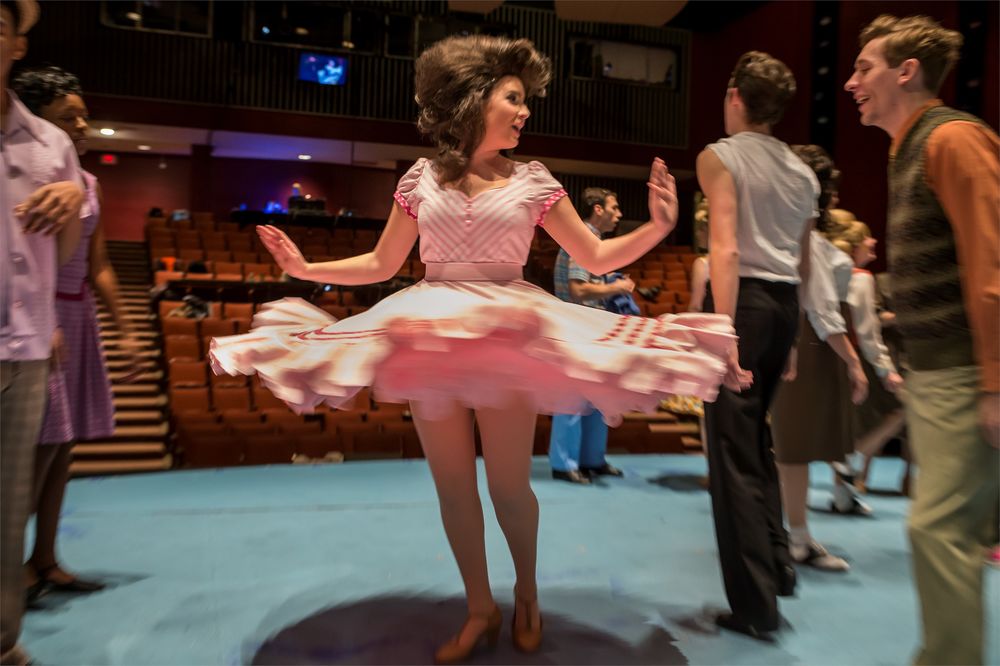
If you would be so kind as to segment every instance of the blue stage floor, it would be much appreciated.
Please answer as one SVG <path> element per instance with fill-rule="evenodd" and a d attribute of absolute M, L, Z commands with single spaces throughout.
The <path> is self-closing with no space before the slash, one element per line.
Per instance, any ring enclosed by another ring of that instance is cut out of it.
<path fill-rule="evenodd" d="M 83 597 L 49 596 L 26 618 L 22 642 L 41 664 L 393 664 L 429 664 L 434 647 L 460 627 L 464 614 L 459 577 L 441 527 L 432 483 L 425 461 L 391 461 L 322 466 L 256 467 L 75 480 L 70 484 L 60 540 L 62 558 L 69 569 L 108 580 L 109 590 Z M 708 611 L 726 606 L 716 555 L 709 497 L 695 482 L 705 463 L 697 456 L 613 456 L 628 476 L 589 488 L 550 480 L 547 459 L 535 459 L 534 487 L 541 504 L 539 587 L 546 632 L 542 653 L 526 656 L 512 651 L 507 624 L 496 652 L 476 656 L 480 664 L 908 664 L 918 636 L 918 619 L 905 534 L 906 499 L 889 495 L 870 496 L 875 518 L 849 518 L 813 511 L 811 532 L 834 552 L 849 557 L 853 570 L 843 575 L 801 569 L 798 596 L 780 604 L 788 624 L 772 646 L 718 630 L 708 621 Z M 509 624 L 513 567 L 487 500 L 487 544 L 494 590 Z M 991 664 L 1000 663 L 1000 574 L 988 572 L 991 607 Z M 873 487 L 897 488 L 901 467 L 893 458 L 874 464 Z M 812 503 L 824 506 L 829 495 L 829 470 L 815 466 Z"/>

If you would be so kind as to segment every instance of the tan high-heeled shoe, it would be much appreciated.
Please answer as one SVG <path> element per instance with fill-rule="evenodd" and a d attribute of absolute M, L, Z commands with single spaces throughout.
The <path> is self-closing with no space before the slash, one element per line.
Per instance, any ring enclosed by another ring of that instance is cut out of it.
<path fill-rule="evenodd" d="M 524 653 L 533 653 L 539 650 L 542 640 L 543 621 L 539 613 L 539 622 L 537 627 L 532 626 L 533 607 L 537 605 L 537 597 L 533 599 L 527 599 L 519 595 L 515 586 L 514 593 L 514 613 L 512 619 L 512 639 L 515 649 Z M 519 627 L 517 621 L 520 610 L 527 619 L 527 625 L 523 628 Z"/>
<path fill-rule="evenodd" d="M 487 623 L 485 628 L 471 643 L 464 645 L 459 642 L 464 629 L 452 638 L 435 652 L 434 663 L 438 665 L 463 663 L 467 661 L 475 649 L 485 640 L 487 647 L 493 649 L 497 644 L 502 623 L 502 615 L 498 606 L 494 605 L 493 611 L 486 617 Z M 470 615 L 467 619 L 465 624 L 474 619 L 484 617 L 476 615 Z"/>

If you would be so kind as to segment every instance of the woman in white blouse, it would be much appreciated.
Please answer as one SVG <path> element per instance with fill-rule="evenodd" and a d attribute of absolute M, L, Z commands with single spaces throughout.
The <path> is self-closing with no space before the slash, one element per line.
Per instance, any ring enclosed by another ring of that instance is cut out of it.
<path fill-rule="evenodd" d="M 870 385 L 868 400 L 855 408 L 855 450 L 865 458 L 862 479 L 866 477 L 871 458 L 879 453 L 890 440 L 902 432 L 904 425 L 903 408 L 896 395 L 904 383 L 894 364 L 882 336 L 882 325 L 876 309 L 876 285 L 874 276 L 864 268 L 876 258 L 875 248 L 878 241 L 872 237 L 869 227 L 861 221 L 852 220 L 843 229 L 833 243 L 853 260 L 854 267 L 848 287 L 848 298 L 854 335 L 862 355 L 862 364 Z M 842 493 L 834 499 L 833 511 L 852 513 L 857 506 L 857 500 Z M 853 474 L 852 470 L 839 468 L 839 474 Z"/>
<path fill-rule="evenodd" d="M 810 535 L 807 520 L 809 464 L 813 462 L 843 462 L 854 449 L 853 404 L 861 404 L 867 396 L 868 381 L 848 334 L 848 288 L 854 266 L 850 258 L 832 244 L 829 238 L 837 236 L 839 229 L 828 210 L 835 206 L 839 174 L 828 155 L 819 146 L 793 146 L 793 151 L 814 170 L 822 188 L 818 203 L 820 213 L 809 241 L 808 265 L 803 271 L 806 277 L 801 287 L 800 302 L 805 316 L 800 320 L 798 344 L 793 348 L 785 376 L 771 409 L 771 428 L 785 511 L 789 526 L 790 552 L 795 562 L 830 571 L 847 571 L 850 567 L 844 559 L 831 554 Z"/>

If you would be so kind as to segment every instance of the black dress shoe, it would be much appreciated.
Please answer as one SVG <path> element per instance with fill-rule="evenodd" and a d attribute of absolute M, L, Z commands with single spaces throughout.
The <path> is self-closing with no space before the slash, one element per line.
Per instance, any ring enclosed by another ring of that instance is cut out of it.
<path fill-rule="evenodd" d="M 602 466 L 596 467 L 584 467 L 580 470 L 590 476 L 609 476 L 624 477 L 624 472 L 608 463 L 604 463 Z"/>
<path fill-rule="evenodd" d="M 761 629 L 752 624 L 738 619 L 731 613 L 726 612 L 720 614 L 715 617 L 715 624 L 721 628 L 743 634 L 756 640 L 771 643 L 775 640 L 770 631 Z"/>
<path fill-rule="evenodd" d="M 795 569 L 790 565 L 779 565 L 777 576 L 777 596 L 782 597 L 790 597 L 794 596 L 797 580 Z"/>
<path fill-rule="evenodd" d="M 552 478 L 555 479 L 583 485 L 588 485 L 591 483 L 590 479 L 583 474 L 578 470 L 561 471 L 557 470 L 552 470 Z"/>

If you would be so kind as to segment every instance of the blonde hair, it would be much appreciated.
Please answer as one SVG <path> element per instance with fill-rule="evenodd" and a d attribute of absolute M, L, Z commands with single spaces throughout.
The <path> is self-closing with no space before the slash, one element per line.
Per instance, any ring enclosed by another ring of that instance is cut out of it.
<path fill-rule="evenodd" d="M 883 13 L 862 30 L 859 37 L 860 48 L 864 48 L 872 40 L 884 37 L 883 54 L 890 67 L 896 68 L 905 60 L 912 58 L 919 61 L 923 74 L 923 84 L 930 93 L 937 94 L 945 78 L 959 58 L 963 40 L 961 33 L 944 28 L 931 18 L 922 15 L 899 18 Z"/>
<path fill-rule="evenodd" d="M 852 220 L 841 229 L 835 238 L 830 239 L 834 245 L 849 255 L 853 255 L 854 250 L 861 245 L 867 240 L 872 237 L 871 231 L 866 223 L 856 220 Z"/>
<path fill-rule="evenodd" d="M 845 209 L 833 208 L 828 211 L 833 222 L 838 225 L 845 226 L 856 220 L 856 216 L 851 212 Z"/>
<path fill-rule="evenodd" d="M 472 153 L 479 143 L 485 130 L 484 109 L 493 88 L 500 79 L 506 76 L 517 76 L 524 86 L 527 97 L 543 97 L 551 76 L 551 61 L 537 51 L 530 40 L 478 35 L 445 38 L 422 52 L 415 65 L 415 100 L 419 108 L 418 129 L 432 139 L 439 148 L 434 161 L 441 184 L 457 180 L 465 171 Z"/>

